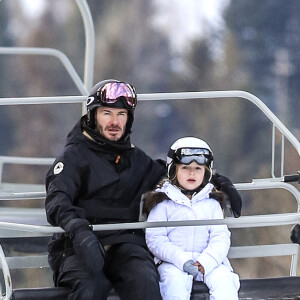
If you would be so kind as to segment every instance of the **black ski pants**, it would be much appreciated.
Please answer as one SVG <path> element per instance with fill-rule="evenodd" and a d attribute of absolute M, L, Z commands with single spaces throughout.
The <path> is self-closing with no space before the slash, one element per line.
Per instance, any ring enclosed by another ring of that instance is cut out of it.
<path fill-rule="evenodd" d="M 71 291 L 68 300 L 106 300 L 112 286 L 120 297 L 121 300 L 161 300 L 159 285 L 159 276 L 153 260 L 148 250 L 142 246 L 132 243 L 122 243 L 114 245 L 107 251 L 103 271 L 101 274 L 94 275 L 87 272 L 81 262 L 73 255 L 66 257 L 55 275 L 56 286 L 68 287 Z"/>

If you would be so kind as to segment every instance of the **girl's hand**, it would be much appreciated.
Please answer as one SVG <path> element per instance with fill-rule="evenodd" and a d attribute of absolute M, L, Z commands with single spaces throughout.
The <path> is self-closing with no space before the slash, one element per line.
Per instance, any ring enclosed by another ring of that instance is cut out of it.
<path fill-rule="evenodd" d="M 197 261 L 193 264 L 196 266 L 197 266 L 199 271 L 204 275 L 205 274 L 205 270 L 203 266 Z"/>

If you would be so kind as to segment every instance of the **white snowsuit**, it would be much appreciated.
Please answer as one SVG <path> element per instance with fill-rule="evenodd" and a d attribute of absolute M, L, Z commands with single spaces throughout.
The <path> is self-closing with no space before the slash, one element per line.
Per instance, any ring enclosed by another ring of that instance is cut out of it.
<path fill-rule="evenodd" d="M 210 300 L 233 300 L 238 299 L 238 291 L 240 284 L 238 275 L 234 273 L 227 256 L 230 245 L 230 233 L 226 225 L 201 226 L 161 227 L 146 229 L 146 238 L 147 246 L 154 255 L 156 262 L 164 261 L 158 268 L 160 275 L 160 287 L 162 296 L 164 300 L 189 300 L 192 287 L 193 276 L 183 271 L 183 266 L 185 262 L 189 260 L 197 261 L 205 268 L 205 275 L 204 280 L 210 291 Z M 162 187 L 155 191 L 164 193 L 172 200 L 164 200 L 156 205 L 150 212 L 148 217 L 148 221 L 168 221 L 212 219 L 224 219 L 223 213 L 219 202 L 209 197 L 210 192 L 212 191 L 213 185 L 209 183 L 198 193 L 190 199 L 181 192 L 180 189 L 166 181 Z M 203 275 L 199 272 L 196 280 L 201 281 Z"/>

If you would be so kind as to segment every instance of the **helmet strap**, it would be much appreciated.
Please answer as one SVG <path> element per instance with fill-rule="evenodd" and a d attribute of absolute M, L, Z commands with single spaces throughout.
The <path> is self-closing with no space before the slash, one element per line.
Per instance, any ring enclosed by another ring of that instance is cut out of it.
<path fill-rule="evenodd" d="M 199 187 L 193 190 L 187 190 L 180 187 L 179 187 L 181 191 L 184 195 L 186 195 L 190 196 L 195 194 L 196 192 L 196 194 L 201 191 L 203 187 L 201 183 L 201 185 Z"/>

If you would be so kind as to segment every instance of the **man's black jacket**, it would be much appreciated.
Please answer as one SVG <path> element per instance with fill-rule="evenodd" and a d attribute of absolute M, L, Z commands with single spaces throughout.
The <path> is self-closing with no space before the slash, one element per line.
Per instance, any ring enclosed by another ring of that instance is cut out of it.
<path fill-rule="evenodd" d="M 69 225 L 86 219 L 90 224 L 103 224 L 129 222 L 138 222 L 139 216 L 141 195 L 154 187 L 165 174 L 166 168 L 164 161 L 160 160 L 153 160 L 140 149 L 133 146 L 128 149 L 119 150 L 106 147 L 101 143 L 95 141 L 82 133 L 80 121 L 68 135 L 67 142 L 62 154 L 58 157 L 48 172 L 46 178 L 46 186 L 47 194 L 45 207 L 48 221 L 52 226 L 59 226 L 68 231 Z M 144 237 L 142 231 L 112 231 L 94 232 L 103 246 L 123 242 L 132 242 L 144 245 Z M 53 268 L 57 267 L 60 257 L 73 253 L 70 234 L 66 233 L 54 234 L 49 246 L 49 261 Z"/>

